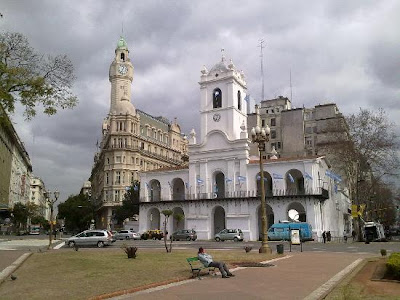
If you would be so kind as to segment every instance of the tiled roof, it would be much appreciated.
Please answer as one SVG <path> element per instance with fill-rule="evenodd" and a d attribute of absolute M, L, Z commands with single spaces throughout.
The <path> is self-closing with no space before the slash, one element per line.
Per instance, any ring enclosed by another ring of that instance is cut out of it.
<path fill-rule="evenodd" d="M 144 173 L 156 172 L 169 171 L 178 170 L 187 169 L 190 167 L 187 165 L 183 165 L 185 166 L 175 166 L 165 167 L 157 169 L 146 171 L 141 171 Z"/>

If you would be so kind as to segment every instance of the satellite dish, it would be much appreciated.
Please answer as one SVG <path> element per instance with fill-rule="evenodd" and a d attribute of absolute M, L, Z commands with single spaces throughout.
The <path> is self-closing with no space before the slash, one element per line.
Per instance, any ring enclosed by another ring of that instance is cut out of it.
<path fill-rule="evenodd" d="M 299 216 L 299 214 L 297 210 L 293 209 L 292 209 L 288 211 L 288 215 L 291 220 L 297 222 L 298 222 Z"/>

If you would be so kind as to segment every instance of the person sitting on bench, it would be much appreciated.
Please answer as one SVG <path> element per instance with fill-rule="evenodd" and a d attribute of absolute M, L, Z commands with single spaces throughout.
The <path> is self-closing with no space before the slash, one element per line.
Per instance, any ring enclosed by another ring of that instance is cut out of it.
<path fill-rule="evenodd" d="M 198 253 L 198 258 L 202 264 L 206 267 L 212 267 L 219 268 L 220 271 L 223 279 L 224 278 L 234 277 L 235 275 L 230 272 L 228 268 L 224 262 L 220 262 L 214 261 L 213 260 L 212 256 L 204 252 L 204 248 L 200 247 Z"/>

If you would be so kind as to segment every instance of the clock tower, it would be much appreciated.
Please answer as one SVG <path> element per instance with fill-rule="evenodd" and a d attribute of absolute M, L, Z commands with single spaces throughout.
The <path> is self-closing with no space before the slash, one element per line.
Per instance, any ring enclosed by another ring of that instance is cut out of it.
<path fill-rule="evenodd" d="M 242 124 L 247 124 L 247 107 L 245 100 L 247 90 L 246 83 L 243 72 L 237 70 L 231 59 L 228 64 L 223 54 L 221 61 L 213 66 L 209 72 L 204 66 L 201 72 L 200 86 L 201 96 L 201 140 L 203 141 L 209 133 L 218 130 L 223 132 L 229 140 L 241 139 Z"/>
<path fill-rule="evenodd" d="M 117 46 L 115 50 L 115 56 L 109 70 L 109 80 L 111 84 L 111 95 L 110 114 L 130 114 L 135 115 L 136 113 L 135 108 L 130 101 L 131 97 L 131 86 L 133 79 L 133 73 L 134 69 L 129 56 L 129 51 L 126 42 L 122 36 L 118 42 Z"/>

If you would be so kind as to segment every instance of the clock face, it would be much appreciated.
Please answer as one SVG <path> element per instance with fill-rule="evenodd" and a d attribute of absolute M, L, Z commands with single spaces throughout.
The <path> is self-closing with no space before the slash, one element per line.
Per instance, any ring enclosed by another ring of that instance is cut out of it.
<path fill-rule="evenodd" d="M 124 65 L 119 65 L 118 69 L 119 73 L 123 75 L 126 74 L 128 70 L 126 66 Z"/>
<path fill-rule="evenodd" d="M 214 114 L 213 116 L 213 120 L 216 122 L 219 122 L 221 117 L 221 115 L 217 113 L 218 114 Z"/>

